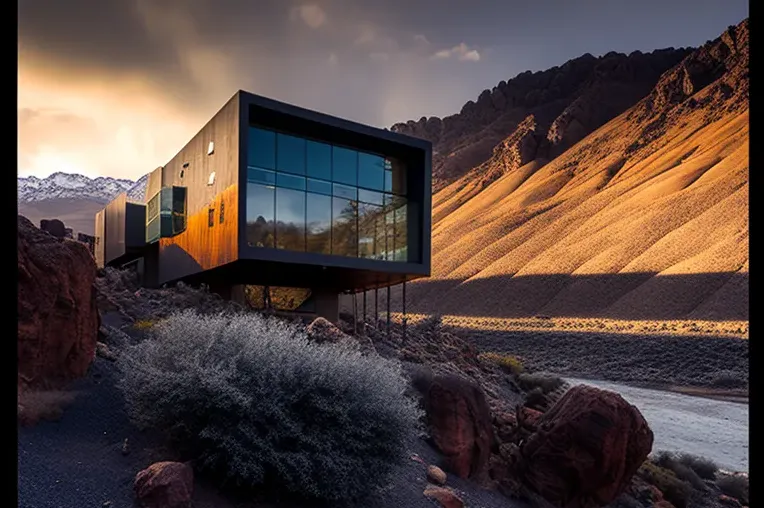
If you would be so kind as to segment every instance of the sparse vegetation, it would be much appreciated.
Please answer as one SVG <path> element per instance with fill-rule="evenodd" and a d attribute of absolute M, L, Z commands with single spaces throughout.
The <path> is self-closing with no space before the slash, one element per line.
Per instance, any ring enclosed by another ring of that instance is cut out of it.
<path fill-rule="evenodd" d="M 677 508 L 687 508 L 691 493 L 691 484 L 677 478 L 674 472 L 658 465 L 647 459 L 640 467 L 637 473 L 644 480 L 658 488 L 663 494 L 665 499 L 671 503 Z"/>
<path fill-rule="evenodd" d="M 268 486 L 306 498 L 327 501 L 334 505 L 364 497 L 386 483 L 393 463 L 405 457 L 405 446 L 418 430 L 420 413 L 415 401 L 403 396 L 407 384 L 396 363 L 363 355 L 347 347 L 310 343 L 299 326 L 256 314 L 200 315 L 190 309 L 173 315 L 154 326 L 148 339 L 126 350 L 120 363 L 125 375 L 119 384 L 125 396 L 130 416 L 140 426 L 164 429 L 188 458 L 194 458 L 199 467 L 240 487 Z"/>
<path fill-rule="evenodd" d="M 748 476 L 738 475 L 722 474 L 716 481 L 717 487 L 725 494 L 736 499 L 740 500 L 742 504 L 747 505 L 749 504 L 749 480 Z"/>
<path fill-rule="evenodd" d="M 133 323 L 133 326 L 135 329 L 145 331 L 150 329 L 158 322 L 155 320 L 150 320 L 144 319 L 142 320 L 138 320 Z"/>
<path fill-rule="evenodd" d="M 701 479 L 708 480 L 715 480 L 717 472 L 719 468 L 712 460 L 687 453 L 683 453 L 678 456 L 679 462 L 692 469 Z"/>
<path fill-rule="evenodd" d="M 522 373 L 517 376 L 517 382 L 524 390 L 529 391 L 538 388 L 545 394 L 549 393 L 562 386 L 564 382 L 563 379 L 552 374 L 541 372 L 534 373 Z"/>
<path fill-rule="evenodd" d="M 517 375 L 524 372 L 524 367 L 522 361 L 516 356 L 493 352 L 486 352 L 478 355 L 478 359 L 484 362 L 496 364 L 509 373 Z"/>
<path fill-rule="evenodd" d="M 706 490 L 706 485 L 698 474 L 691 466 L 691 461 L 681 459 L 681 457 L 673 453 L 665 451 L 661 451 L 655 457 L 654 462 L 659 466 L 673 472 L 678 479 L 688 482 L 695 490 Z"/>

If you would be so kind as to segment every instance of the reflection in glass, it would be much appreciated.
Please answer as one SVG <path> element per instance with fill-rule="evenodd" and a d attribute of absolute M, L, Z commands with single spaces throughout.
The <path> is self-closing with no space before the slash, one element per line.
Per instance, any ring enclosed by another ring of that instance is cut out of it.
<path fill-rule="evenodd" d="M 254 127 L 250 127 L 248 138 L 248 165 L 271 169 L 275 169 L 276 161 L 276 136 L 275 132 Z"/>
<path fill-rule="evenodd" d="M 358 188 L 358 200 L 366 203 L 379 205 L 383 205 L 384 201 L 383 195 L 381 192 L 371 191 L 364 189 Z"/>
<path fill-rule="evenodd" d="M 249 246 L 264 247 L 274 247 L 274 201 L 275 189 L 272 187 L 254 183 L 247 183 L 247 190 L 246 213 L 247 222 L 246 227 L 247 241 Z"/>
<path fill-rule="evenodd" d="M 331 163 L 332 159 L 331 146 L 327 144 L 313 141 L 307 141 L 307 175 L 313 177 L 327 180 L 331 180 Z"/>
<path fill-rule="evenodd" d="M 345 185 L 338 184 L 334 183 L 333 186 L 333 195 L 335 196 L 353 200 L 357 199 L 357 188 Z"/>
<path fill-rule="evenodd" d="M 358 157 L 358 186 L 376 190 L 383 190 L 384 184 L 384 179 L 385 159 L 380 156 L 359 152 Z"/>
<path fill-rule="evenodd" d="M 307 190 L 310 192 L 314 192 L 322 194 L 331 195 L 332 193 L 332 184 L 329 182 L 307 178 Z"/>
<path fill-rule="evenodd" d="M 299 190 L 305 190 L 306 186 L 305 178 L 300 176 L 291 175 L 282 173 L 277 173 L 277 187 L 284 187 Z"/>
<path fill-rule="evenodd" d="M 359 247 L 359 257 L 377 259 L 378 257 L 376 226 L 382 211 L 381 206 L 364 203 L 358 203 L 358 225 L 359 231 L 358 235 Z"/>
<path fill-rule="evenodd" d="M 333 181 L 355 186 L 357 182 L 358 154 L 356 151 L 340 147 L 332 146 L 332 179 Z"/>
<path fill-rule="evenodd" d="M 247 177 L 248 181 L 260 183 L 268 185 L 274 185 L 276 182 L 276 174 L 274 171 L 261 169 L 260 168 L 248 167 L 247 170 Z"/>
<path fill-rule="evenodd" d="M 336 197 L 332 197 L 332 254 L 357 257 L 357 210 L 358 206 L 356 201 Z"/>
<path fill-rule="evenodd" d="M 306 143 L 305 139 L 289 135 L 279 133 L 277 136 L 277 170 L 285 172 L 304 175 L 306 170 L 306 163 L 305 159 L 306 153 Z"/>
<path fill-rule="evenodd" d="M 284 188 L 276 188 L 276 211 L 277 227 L 276 234 L 277 248 L 299 251 L 305 251 L 305 204 L 306 192 Z"/>
<path fill-rule="evenodd" d="M 391 169 L 387 175 L 391 178 L 391 182 L 389 186 L 392 193 L 399 195 L 406 195 L 407 190 L 406 187 L 406 182 L 407 176 L 405 164 L 396 159 L 388 159 L 389 165 Z"/>
<path fill-rule="evenodd" d="M 397 198 L 396 207 L 394 212 L 395 218 L 395 229 L 394 240 L 395 250 L 393 260 L 396 261 L 404 262 L 408 260 L 407 251 L 407 236 L 408 232 L 407 227 L 407 208 L 405 199 L 401 198 Z"/>
<path fill-rule="evenodd" d="M 329 196 L 311 193 L 307 193 L 307 251 L 316 253 L 331 254 L 331 226 L 332 198 Z"/>

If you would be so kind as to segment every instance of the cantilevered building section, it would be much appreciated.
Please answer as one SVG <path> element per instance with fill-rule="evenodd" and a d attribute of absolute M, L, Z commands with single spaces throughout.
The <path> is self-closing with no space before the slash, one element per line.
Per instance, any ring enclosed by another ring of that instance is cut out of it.
<path fill-rule="evenodd" d="M 145 195 L 142 255 L 146 285 L 156 286 L 181 280 L 191 283 L 205 283 L 225 293 L 244 285 L 309 288 L 316 313 L 335 318 L 338 294 L 387 286 L 430 275 L 431 146 L 429 142 L 333 117 L 239 91 L 173 159 L 150 174 Z M 110 229 L 128 228 L 134 222 L 108 210 L 126 205 L 111 203 L 97 220 L 96 232 L 105 231 L 108 249 Z M 101 264 L 116 264 L 126 259 L 105 254 Z"/>

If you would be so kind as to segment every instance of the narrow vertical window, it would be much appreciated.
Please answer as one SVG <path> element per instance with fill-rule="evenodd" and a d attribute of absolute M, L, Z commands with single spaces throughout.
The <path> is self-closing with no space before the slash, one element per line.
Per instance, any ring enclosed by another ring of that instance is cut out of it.
<path fill-rule="evenodd" d="M 221 225 L 224 221 L 224 211 L 225 213 L 224 203 L 225 202 L 221 201 L 220 208 L 219 223 L 221 223 Z"/>
<path fill-rule="evenodd" d="M 209 208 L 208 211 L 208 225 L 209 227 L 213 227 L 214 223 L 214 208 Z"/>

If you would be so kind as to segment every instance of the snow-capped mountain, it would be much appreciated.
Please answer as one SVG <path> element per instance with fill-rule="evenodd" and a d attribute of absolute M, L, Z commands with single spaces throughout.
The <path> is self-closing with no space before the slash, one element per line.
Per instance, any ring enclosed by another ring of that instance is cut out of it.
<path fill-rule="evenodd" d="M 20 203 L 29 203 L 55 199 L 87 200 L 103 203 L 107 203 L 120 193 L 127 192 L 129 200 L 143 201 L 143 195 L 148 174 L 136 181 L 107 177 L 100 177 L 93 179 L 82 175 L 57 172 L 45 178 L 32 177 L 18 177 L 18 199 Z"/>

